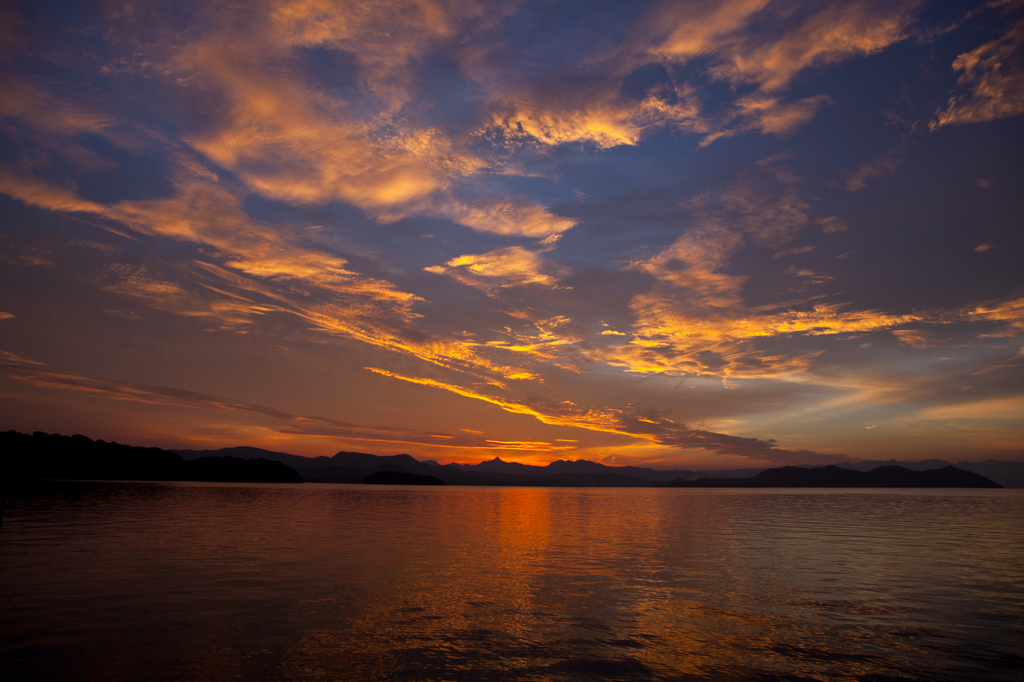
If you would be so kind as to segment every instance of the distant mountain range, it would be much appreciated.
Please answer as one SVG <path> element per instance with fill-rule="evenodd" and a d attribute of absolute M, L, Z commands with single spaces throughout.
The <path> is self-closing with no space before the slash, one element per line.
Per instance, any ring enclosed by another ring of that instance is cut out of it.
<path fill-rule="evenodd" d="M 441 465 L 432 460 L 420 461 L 408 455 L 379 456 L 365 453 L 340 452 L 332 457 L 323 456 L 311 458 L 247 447 L 237 447 L 218 450 L 175 450 L 186 460 L 208 456 L 260 457 L 280 461 L 296 469 L 307 482 L 358 483 L 376 471 L 392 471 L 433 476 L 450 485 L 588 486 L 640 487 L 714 477 L 736 479 L 749 479 L 767 470 L 763 468 L 749 468 L 718 471 L 680 470 L 663 470 L 631 466 L 617 467 L 584 460 L 558 460 L 545 466 L 531 465 L 504 461 L 497 457 L 477 464 L 457 464 Z M 890 461 L 869 461 L 839 464 L 838 468 L 864 472 L 886 466 L 898 466 L 913 471 L 936 470 L 951 466 L 980 475 L 1004 487 L 1024 488 L 1024 462 L 993 461 L 952 463 L 944 460 L 933 459 L 920 462 Z M 812 465 L 802 465 L 797 469 L 821 469 Z"/>
<path fill-rule="evenodd" d="M 343 451 L 331 457 L 305 457 L 251 447 L 236 447 L 213 450 L 167 450 L 135 447 L 77 436 L 70 437 L 37 432 L 31 436 L 13 431 L 0 432 L 0 478 L 37 478 L 267 482 L 361 483 L 370 481 L 435 480 L 442 484 L 491 486 L 638 487 L 664 486 L 687 487 L 802 487 L 1024 487 L 1024 463 L 999 461 L 949 463 L 938 459 L 920 462 L 870 461 L 822 467 L 808 465 L 770 469 L 751 468 L 712 472 L 689 470 L 661 470 L 634 466 L 615 467 L 585 460 L 558 460 L 545 466 L 525 465 L 496 458 L 476 464 L 440 464 L 433 460 L 420 461 L 406 454 L 386 456 Z"/>
<path fill-rule="evenodd" d="M 671 487 L 724 488 L 758 488 L 773 487 L 796 488 L 806 487 L 823 488 L 998 488 L 1002 486 L 979 474 L 949 466 L 938 469 L 915 471 L 905 467 L 892 465 L 878 467 L 866 472 L 830 465 L 824 467 L 804 468 L 792 466 L 766 470 L 750 478 L 715 478 L 705 477 L 688 481 L 680 479 L 666 485 Z"/>

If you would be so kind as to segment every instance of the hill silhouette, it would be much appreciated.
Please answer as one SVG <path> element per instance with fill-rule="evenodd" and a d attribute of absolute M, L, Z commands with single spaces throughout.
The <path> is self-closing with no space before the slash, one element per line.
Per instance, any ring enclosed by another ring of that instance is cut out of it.
<path fill-rule="evenodd" d="M 263 458 L 245 459 L 234 457 L 204 457 L 187 462 L 177 453 L 157 448 L 136 447 L 100 440 L 93 440 L 81 435 L 67 436 L 37 432 L 27 435 L 12 430 L 0 433 L 0 477 L 7 479 L 70 479 L 238 482 L 302 482 L 302 477 L 292 468 L 279 462 Z"/>
<path fill-rule="evenodd" d="M 330 465 L 331 458 L 326 456 L 308 457 L 245 446 L 220 448 L 217 450 L 197 450 L 177 449 L 171 450 L 178 454 L 186 461 L 191 461 L 206 457 L 231 457 L 249 460 L 261 458 L 282 463 L 294 469 L 302 474 L 311 469 Z"/>
<path fill-rule="evenodd" d="M 363 482 L 367 484 L 386 485 L 437 485 L 444 486 L 448 484 L 434 476 L 391 471 L 377 471 L 366 477 Z"/>
<path fill-rule="evenodd" d="M 896 465 L 917 471 L 932 470 L 952 466 L 981 475 L 1009 488 L 1024 488 L 1024 462 L 1003 461 L 990 459 L 978 462 L 962 461 L 955 463 L 938 459 L 932 459 L 912 462 L 891 460 L 875 460 L 840 464 L 841 467 L 863 471 L 869 471 L 882 466 Z"/>
<path fill-rule="evenodd" d="M 884 466 L 865 472 L 831 465 L 819 468 L 804 468 L 792 466 L 766 470 L 750 478 L 714 478 L 704 477 L 694 480 L 676 480 L 667 485 L 674 487 L 728 487 L 735 488 L 780 487 L 853 488 L 1001 488 L 1002 486 L 980 475 L 950 466 L 935 470 L 916 471 L 900 466 Z"/>

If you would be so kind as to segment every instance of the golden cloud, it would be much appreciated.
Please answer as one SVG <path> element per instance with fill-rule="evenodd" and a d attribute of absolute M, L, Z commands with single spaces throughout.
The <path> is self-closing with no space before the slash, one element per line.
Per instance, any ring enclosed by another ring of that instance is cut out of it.
<path fill-rule="evenodd" d="M 964 311 L 964 318 L 973 321 L 983 321 L 1000 322 L 1005 324 L 1005 335 L 1016 335 L 1024 333 L 1024 298 L 1019 298 L 981 305 Z"/>
<path fill-rule="evenodd" d="M 514 246 L 476 255 L 464 255 L 451 259 L 443 266 L 432 266 L 424 269 L 429 272 L 448 275 L 468 285 L 476 287 L 494 296 L 500 288 L 533 285 L 548 287 L 557 286 L 559 277 L 568 274 L 569 269 L 545 259 L 536 252 L 518 246 Z"/>

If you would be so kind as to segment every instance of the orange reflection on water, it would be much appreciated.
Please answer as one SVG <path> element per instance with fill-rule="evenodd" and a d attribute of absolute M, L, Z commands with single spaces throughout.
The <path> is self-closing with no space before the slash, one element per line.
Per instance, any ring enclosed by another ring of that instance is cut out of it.
<path fill-rule="evenodd" d="M 115 661 L 124 678 L 153 677 L 153 659 L 164 661 L 156 678 L 488 680 L 653 679 L 927 677 L 941 667 L 952 678 L 976 677 L 978 660 L 1008 679 L 1015 664 L 1012 626 L 1024 605 L 1024 547 L 1018 541 L 1024 526 L 1024 495 L 1016 491 L 903 492 L 520 488 L 90 483 L 34 483 L 8 497 L 0 559 L 0 585 L 9 602 L 10 620 L 0 621 L 0 646 L 15 642 L 11 660 L 27 667 L 36 655 L 17 642 L 60 641 L 60 658 L 47 655 L 47 679 L 101 678 Z"/>

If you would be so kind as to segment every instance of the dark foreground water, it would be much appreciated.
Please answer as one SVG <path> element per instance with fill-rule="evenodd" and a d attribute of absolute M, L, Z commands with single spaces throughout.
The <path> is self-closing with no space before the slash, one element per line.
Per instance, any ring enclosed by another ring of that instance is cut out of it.
<path fill-rule="evenodd" d="M 448 488 L 345 486 L 40 482 L 10 486 L 0 538 L 0 658 L 4 680 L 199 680 L 210 679 L 360 680 L 1022 679 L 1024 643 L 1024 491 L 897 491 Z"/>

